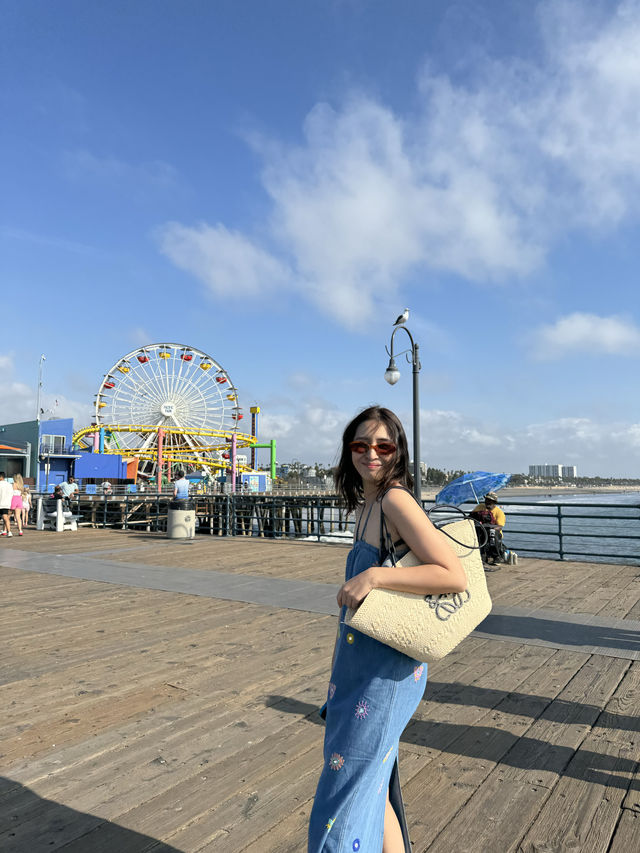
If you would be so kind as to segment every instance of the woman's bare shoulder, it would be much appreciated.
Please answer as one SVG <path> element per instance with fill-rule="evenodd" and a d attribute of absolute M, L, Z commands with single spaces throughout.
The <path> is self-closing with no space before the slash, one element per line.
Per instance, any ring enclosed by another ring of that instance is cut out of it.
<path fill-rule="evenodd" d="M 417 502 L 409 490 L 405 487 L 398 484 L 392 484 L 380 498 L 381 505 L 385 511 L 389 509 L 405 509 L 410 506 L 418 506 Z"/>
<path fill-rule="evenodd" d="M 381 500 L 381 504 L 382 510 L 391 522 L 398 526 L 398 522 L 404 519 L 411 518 L 417 521 L 419 516 L 426 516 L 418 503 L 409 490 L 403 487 L 390 488 L 384 495 Z"/>

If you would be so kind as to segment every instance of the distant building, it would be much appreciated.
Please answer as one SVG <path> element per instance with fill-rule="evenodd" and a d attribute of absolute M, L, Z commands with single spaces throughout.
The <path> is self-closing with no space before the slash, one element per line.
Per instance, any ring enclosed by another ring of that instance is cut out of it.
<path fill-rule="evenodd" d="M 9 477 L 19 472 L 25 479 L 33 480 L 36 487 L 43 490 L 65 481 L 73 469 L 73 463 L 81 454 L 72 447 L 73 427 L 73 419 L 36 420 L 0 425 L 0 452 L 0 461 Z"/>
<path fill-rule="evenodd" d="M 558 464 L 550 464 L 546 463 L 542 465 L 529 465 L 529 477 L 538 478 L 542 478 L 561 479 L 565 478 L 574 479 L 577 477 L 577 470 L 576 466 L 569 466 Z"/>

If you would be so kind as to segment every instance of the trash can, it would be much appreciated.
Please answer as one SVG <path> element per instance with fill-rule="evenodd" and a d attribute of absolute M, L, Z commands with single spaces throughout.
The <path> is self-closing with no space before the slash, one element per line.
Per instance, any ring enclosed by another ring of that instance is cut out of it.
<path fill-rule="evenodd" d="M 167 526 L 167 537 L 173 539 L 190 538 L 194 538 L 195 534 L 195 509 L 194 502 L 189 499 L 174 499 L 169 503 Z"/>

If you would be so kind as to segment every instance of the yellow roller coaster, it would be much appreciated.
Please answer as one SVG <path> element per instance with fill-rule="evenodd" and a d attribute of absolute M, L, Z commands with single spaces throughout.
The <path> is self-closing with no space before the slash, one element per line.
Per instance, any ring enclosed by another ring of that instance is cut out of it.
<path fill-rule="evenodd" d="M 161 427 L 145 424 L 102 424 L 98 428 L 95 424 L 77 431 L 73 437 L 73 444 L 88 447 L 87 438 L 103 430 L 106 439 L 101 452 L 152 461 L 156 465 L 158 460 L 158 432 L 161 431 L 162 437 L 175 437 L 185 439 L 185 444 L 169 444 L 164 448 L 160 448 L 161 459 L 167 462 L 191 464 L 207 468 L 224 469 L 229 467 L 230 449 L 234 436 L 237 449 L 251 447 L 256 444 L 257 438 L 247 434 L 214 429 L 191 430 L 186 434 L 183 429 L 175 427 Z M 153 446 L 141 447 L 124 447 L 116 440 L 112 444 L 107 441 L 112 440 L 122 433 L 133 433 L 140 436 L 153 436 L 156 440 Z M 219 440 L 205 443 L 200 441 L 194 446 L 187 439 L 198 439 L 207 438 Z M 251 470 L 247 464 L 237 464 L 237 471 Z"/>

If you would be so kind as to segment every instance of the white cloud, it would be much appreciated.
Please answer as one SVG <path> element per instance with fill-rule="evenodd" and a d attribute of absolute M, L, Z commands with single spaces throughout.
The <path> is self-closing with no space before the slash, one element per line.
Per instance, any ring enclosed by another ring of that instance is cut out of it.
<path fill-rule="evenodd" d="M 355 414 L 341 411 L 327 401 L 315 399 L 303 399 L 299 397 L 294 404 L 277 406 L 279 410 L 262 411 L 259 424 L 260 435 L 265 439 L 277 438 L 277 457 L 279 461 L 301 460 L 310 464 L 315 462 L 334 464 L 339 456 L 340 441 L 343 430 L 349 420 Z"/>
<path fill-rule="evenodd" d="M 539 5 L 539 17 L 546 54 L 538 64 L 512 60 L 477 60 L 472 85 L 465 87 L 427 68 L 420 77 L 421 108 L 415 116 L 399 116 L 389 107 L 363 95 L 352 95 L 339 110 L 322 103 L 312 109 L 304 124 L 304 143 L 296 147 L 255 138 L 251 141 L 264 160 L 263 183 L 273 205 L 265 242 L 225 229 L 223 225 L 188 227 L 173 223 L 162 231 L 161 248 L 177 265 L 197 276 L 217 293 L 242 296 L 275 286 L 289 288 L 294 280 L 298 291 L 348 326 L 367 321 L 375 301 L 392 298 L 405 277 L 416 269 L 449 271 L 475 281 L 507 280 L 533 271 L 557 239 L 571 229 L 611 227 L 638 212 L 640 173 L 640 54 L 640 4 L 635 0 L 620 3 L 607 17 L 587 13 L 581 4 L 557 0 Z"/>
<path fill-rule="evenodd" d="M 419 269 L 428 286 L 429 272 L 442 270 L 479 282 L 506 281 L 526 275 L 540 265 L 557 240 L 577 228 L 610 228 L 638 213 L 640 194 L 640 54 L 640 3 L 636 0 L 623 1 L 605 16 L 566 0 L 542 3 L 538 11 L 545 54 L 539 63 L 481 58 L 475 62 L 471 84 L 463 86 L 427 67 L 419 80 L 420 105 L 415 114 L 403 116 L 371 98 L 353 93 L 339 109 L 318 103 L 306 118 L 301 145 L 292 146 L 254 138 L 252 143 L 264 161 L 263 184 L 273 206 L 261 240 L 226 229 L 223 225 L 190 227 L 173 223 L 162 232 L 161 248 L 176 263 L 202 280 L 216 293 L 242 296 L 275 287 L 296 289 L 323 310 L 347 325 L 364 324 L 378 301 L 392 299 L 405 279 Z"/>
<path fill-rule="evenodd" d="M 15 365 L 13 353 L 0 354 L 0 423 L 11 423 L 36 419 L 36 390 L 35 383 L 31 386 L 19 381 L 15 377 Z M 74 426 L 78 428 L 91 422 L 91 408 L 89 404 L 74 400 L 54 391 L 44 391 L 41 400 L 41 408 L 45 410 L 43 417 L 74 418 Z"/>
<path fill-rule="evenodd" d="M 157 231 L 161 250 L 175 265 L 199 278 L 218 296 L 244 297 L 264 294 L 275 287 L 288 285 L 289 273 L 285 265 L 255 245 L 246 237 L 238 232 L 230 231 L 222 225 L 212 226 L 201 224 L 193 228 L 188 228 L 177 223 L 169 223 Z"/>
<path fill-rule="evenodd" d="M 535 355 L 541 359 L 553 359 L 567 354 L 582 353 L 634 356 L 640 354 L 640 329 L 631 319 L 620 316 L 601 316 L 577 312 L 558 319 L 555 323 L 542 326 L 532 334 Z"/>
<path fill-rule="evenodd" d="M 640 477 L 640 424 L 625 422 L 599 422 L 585 417 L 569 417 L 511 428 L 502 423 L 498 415 L 489 425 L 457 411 L 422 409 L 421 414 L 421 459 L 433 467 L 448 469 L 504 471 L 510 473 L 527 473 L 529 464 L 557 463 L 578 466 L 578 474 Z M 261 412 L 259 428 L 262 438 L 276 438 L 278 461 L 291 461 L 295 459 L 308 463 L 334 464 L 338 460 L 342 431 L 356 412 L 337 407 L 322 399 L 305 398 L 299 393 L 294 400 L 271 401 Z M 411 420 L 411 412 L 399 412 L 403 423 L 409 427 Z"/>

